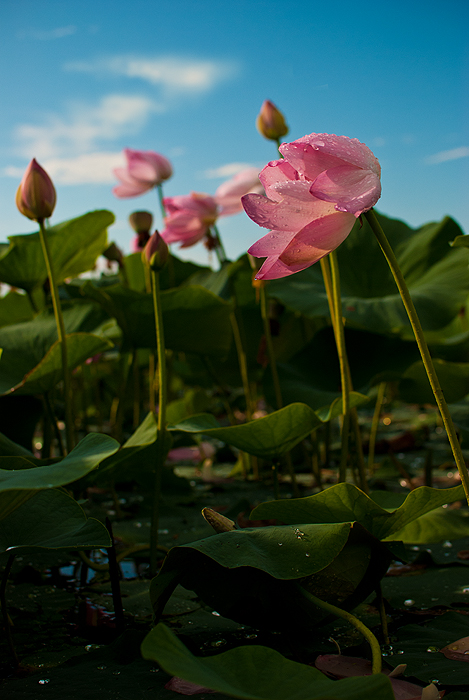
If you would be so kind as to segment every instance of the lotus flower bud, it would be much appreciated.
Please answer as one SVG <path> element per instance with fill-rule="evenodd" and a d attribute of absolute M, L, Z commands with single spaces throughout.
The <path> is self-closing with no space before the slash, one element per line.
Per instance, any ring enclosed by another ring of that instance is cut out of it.
<path fill-rule="evenodd" d="M 169 250 L 167 244 L 156 230 L 148 241 L 142 253 L 142 257 L 144 262 L 148 263 L 151 269 L 155 272 L 159 272 L 163 269 L 167 262 L 169 254 Z"/>
<path fill-rule="evenodd" d="M 24 175 L 16 194 L 16 205 L 21 214 L 32 220 L 43 221 L 51 216 L 54 210 L 56 202 L 56 192 L 52 181 L 44 169 L 33 159 L 30 163 Z"/>
<path fill-rule="evenodd" d="M 137 234 L 144 233 L 149 233 L 152 227 L 153 217 L 151 213 L 146 211 L 136 211 L 131 213 L 129 217 L 129 222 L 131 226 Z"/>
<path fill-rule="evenodd" d="M 268 139 L 277 141 L 283 136 L 287 134 L 289 130 L 283 115 L 271 101 L 267 100 L 263 103 L 260 112 L 256 120 L 256 126 L 261 135 Z"/>

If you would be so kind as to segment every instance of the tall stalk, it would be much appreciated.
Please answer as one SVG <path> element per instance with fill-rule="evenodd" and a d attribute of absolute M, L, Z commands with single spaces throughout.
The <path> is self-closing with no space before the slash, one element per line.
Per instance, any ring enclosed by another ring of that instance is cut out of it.
<path fill-rule="evenodd" d="M 150 573 L 153 577 L 157 572 L 158 542 L 159 508 L 161 493 L 161 481 L 166 455 L 166 419 L 167 385 L 166 359 L 162 308 L 160 295 L 159 280 L 159 273 L 151 270 L 152 282 L 152 292 L 156 331 L 156 337 L 158 368 L 158 409 L 155 416 L 157 423 L 157 433 L 155 463 L 155 476 L 150 533 Z"/>
<path fill-rule="evenodd" d="M 47 238 L 47 232 L 44 225 L 44 219 L 38 220 L 39 228 L 39 236 L 44 257 L 48 276 L 53 307 L 57 328 L 58 341 L 60 342 L 62 366 L 63 387 L 65 410 L 65 422 L 67 451 L 69 452 L 74 448 L 75 440 L 73 425 L 73 416 L 71 406 L 71 390 L 70 375 L 68 367 L 68 353 L 65 328 L 63 318 L 59 295 Z"/>
<path fill-rule="evenodd" d="M 469 504 L 469 476 L 467 468 L 447 404 L 440 385 L 424 335 L 423 330 L 408 288 L 394 253 L 372 208 L 364 214 L 373 232 L 376 237 L 390 268 L 408 315 L 429 381 L 439 409 L 461 479 L 468 504 Z"/>

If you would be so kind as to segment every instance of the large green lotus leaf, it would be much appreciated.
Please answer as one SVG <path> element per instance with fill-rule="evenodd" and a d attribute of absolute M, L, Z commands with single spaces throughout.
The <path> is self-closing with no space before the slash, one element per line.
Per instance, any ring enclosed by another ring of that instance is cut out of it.
<path fill-rule="evenodd" d="M 262 458 L 272 458 L 285 453 L 291 449 L 322 423 L 320 419 L 309 406 L 299 403 L 294 403 L 264 417 L 247 423 L 235 426 L 221 427 L 213 415 L 203 413 L 188 418 L 175 425 L 169 426 L 168 430 L 192 433 L 202 433 L 220 440 L 236 447 L 241 450 Z"/>
<path fill-rule="evenodd" d="M 311 629 L 329 615 L 301 593 L 306 590 L 320 598 L 345 609 L 352 609 L 369 595 L 387 570 L 391 556 L 389 550 L 357 524 L 345 523 L 313 524 L 246 529 L 221 533 L 169 551 L 159 575 L 151 582 L 150 594 L 157 621 L 177 583 L 194 592 L 206 603 L 225 616 L 243 624 L 280 629 Z"/>
<path fill-rule="evenodd" d="M 444 395 L 447 402 L 452 403 L 458 402 L 469 393 L 469 362 L 462 363 L 448 362 L 434 358 L 433 362 Z M 400 398 L 409 403 L 437 404 L 422 362 L 418 361 L 411 365 L 403 375 L 399 383 L 399 390 Z"/>
<path fill-rule="evenodd" d="M 0 328 L 0 347 L 4 347 L 4 353 L 0 367 L 0 392 L 3 393 L 22 381 L 23 377 L 36 367 L 43 359 L 57 339 L 57 330 L 55 318 L 51 310 L 46 310 L 36 315 L 31 321 L 13 324 Z M 63 310 L 64 325 L 67 334 L 78 333 L 101 333 L 101 329 L 104 322 L 108 321 L 108 317 L 98 305 L 88 302 L 76 301 L 71 304 L 65 302 Z"/>
<path fill-rule="evenodd" d="M 22 357 L 16 357 L 10 353 L 4 367 L 0 364 L 0 390 L 4 393 L 14 392 L 18 394 L 33 394 L 44 393 L 53 389 L 62 378 L 62 364 L 61 345 L 57 340 L 36 367 L 22 377 Z M 82 333 L 75 333 L 67 336 L 68 367 L 70 371 L 80 365 L 88 358 L 112 348 L 113 344 L 106 340 L 92 334 Z M 13 385 L 9 382 L 16 380 L 17 383 Z"/>
<path fill-rule="evenodd" d="M 143 658 L 155 661 L 168 673 L 204 687 L 238 698 L 249 700 L 361 700 L 365 697 L 378 697 L 382 700 L 393 700 L 394 696 L 389 679 L 383 674 L 332 681 L 316 669 L 287 659 L 275 650 L 262 646 L 241 646 L 211 657 L 195 657 L 165 625 L 160 622 L 145 638 L 141 647 Z"/>
<path fill-rule="evenodd" d="M 45 489 L 66 485 L 73 482 L 95 469 L 105 459 L 116 452 L 120 446 L 116 440 L 104 434 L 92 433 L 84 437 L 72 451 L 62 460 L 50 465 L 36 467 L 23 457 L 0 457 L 0 491 L 28 489 L 26 490 Z M 8 468 L 8 461 L 20 460 L 26 463 L 23 468 L 17 464 Z"/>
<path fill-rule="evenodd" d="M 449 324 L 466 301 L 469 290 L 469 277 L 467 270 L 469 251 L 464 248 L 451 248 L 448 244 L 458 235 L 462 233 L 456 222 L 446 216 L 441 222 L 428 224 L 416 230 L 412 229 L 400 221 L 377 215 L 395 253 L 409 288 L 424 330 L 436 330 Z M 351 233 L 338 249 L 343 308 L 342 312 L 347 324 L 376 333 L 395 334 L 411 337 L 412 333 L 406 313 L 389 268 L 368 223 L 364 220 L 362 228 L 358 221 Z M 329 316 L 326 294 L 319 265 L 314 265 L 306 270 L 290 277 L 269 283 L 269 292 L 286 306 L 309 317 Z"/>
<path fill-rule="evenodd" d="M 219 356 L 227 353 L 231 343 L 230 305 L 202 287 L 188 286 L 161 292 L 165 341 L 166 347 L 173 350 Z M 127 345 L 131 347 L 156 347 L 156 336 L 152 298 L 150 294 L 140 293 L 119 285 L 103 288 L 98 288 L 89 282 L 82 287 L 82 293 L 99 302 L 109 315 L 116 319 L 122 331 Z"/>
<path fill-rule="evenodd" d="M 93 268 L 97 258 L 107 247 L 107 227 L 113 223 L 115 218 L 111 212 L 104 210 L 87 213 L 77 218 L 54 225 L 47 229 L 48 242 L 57 284 L 69 277 L 74 277 Z M 9 236 L 10 246 L 0 259 L 0 280 L 13 286 L 24 289 L 29 292 L 44 283 L 47 278 L 47 272 L 38 232 L 31 234 Z"/>
<path fill-rule="evenodd" d="M 320 330 L 315 334 L 311 342 L 286 363 L 278 363 L 278 370 L 284 401 L 301 400 L 315 409 L 328 402 L 339 395 L 340 373 L 336 346 L 332 330 L 329 326 Z M 411 364 L 420 358 L 416 343 L 359 330 L 346 328 L 345 339 L 353 386 L 360 391 L 367 391 L 371 385 L 381 381 L 398 380 Z"/>
<path fill-rule="evenodd" d="M 456 612 L 448 612 L 443 615 L 435 617 L 421 625 L 413 624 L 402 627 L 397 631 L 397 640 L 393 646 L 402 653 L 387 657 L 386 661 L 393 666 L 406 664 L 405 674 L 417 678 L 425 683 L 429 683 L 434 679 L 444 685 L 460 685 L 468 687 L 468 663 L 463 661 L 447 659 L 439 650 L 457 640 L 467 636 L 468 628 L 468 622 L 467 615 Z"/>
<path fill-rule="evenodd" d="M 106 459 L 101 465 L 99 471 L 92 475 L 93 481 L 101 481 L 111 478 L 115 481 L 120 480 L 136 480 L 145 488 L 153 488 L 156 459 L 157 424 L 154 414 L 150 412 L 129 439 L 122 445 L 121 449 Z M 169 487 L 183 488 L 188 483 L 183 479 L 174 475 L 171 470 L 164 469 L 162 476 L 163 489 Z M 168 452 L 172 444 L 172 434 L 165 432 L 165 452 Z"/>
<path fill-rule="evenodd" d="M 462 510 L 450 510 L 441 508 L 437 508 L 421 516 L 415 520 L 409 523 L 392 535 L 392 539 L 396 540 L 400 540 L 408 544 L 428 544 L 454 540 L 463 537 L 469 537 L 469 514 L 466 509 Z"/>
<path fill-rule="evenodd" d="M 18 444 L 0 432 L 0 458 L 13 456 L 26 457 L 24 458 L 35 460 L 32 452 L 21 445 Z"/>
<path fill-rule="evenodd" d="M 33 547 L 52 549 L 87 549 L 97 547 L 109 547 L 111 543 L 109 535 L 103 524 L 92 518 L 87 518 L 82 508 L 74 499 L 64 492 L 56 489 L 48 489 L 37 492 L 0 521 L 0 552 L 16 552 Z"/>
<path fill-rule="evenodd" d="M 192 275 L 202 273 L 202 274 L 211 272 L 210 268 L 198 265 L 189 261 L 184 261 L 172 254 L 165 267 L 160 273 L 160 285 L 161 289 L 166 289 L 180 286 L 180 285 L 189 281 Z M 145 293 L 146 289 L 145 273 L 141 253 L 133 253 L 124 258 L 125 273 L 129 287 L 133 290 Z M 192 283 L 199 284 L 197 281 Z"/>
<path fill-rule="evenodd" d="M 463 485 L 447 489 L 435 489 L 423 486 L 410 492 L 401 506 L 394 510 L 390 511 L 382 507 L 354 485 L 345 483 L 340 483 L 312 496 L 291 500 L 281 500 L 262 503 L 253 510 L 250 517 L 254 520 L 261 519 L 276 519 L 282 522 L 291 524 L 300 523 L 331 523 L 357 521 L 378 539 L 396 539 L 395 535 L 411 522 L 431 511 L 445 504 L 464 499 Z"/>
<path fill-rule="evenodd" d="M 10 291 L 4 296 L 0 298 L 0 327 L 29 321 L 33 318 L 34 312 L 29 299 L 27 295 L 19 293 L 15 291 Z"/>

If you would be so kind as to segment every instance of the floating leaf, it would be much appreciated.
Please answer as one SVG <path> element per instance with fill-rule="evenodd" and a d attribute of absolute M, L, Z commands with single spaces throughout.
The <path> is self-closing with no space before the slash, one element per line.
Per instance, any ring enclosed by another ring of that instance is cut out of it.
<path fill-rule="evenodd" d="M 392 512 L 386 510 L 352 484 L 340 483 L 312 496 L 291 500 L 281 500 L 262 503 L 253 510 L 250 517 L 254 520 L 261 519 L 276 519 L 286 523 L 324 523 L 357 521 L 378 539 L 395 539 L 398 533 L 407 525 L 421 516 L 445 504 L 464 499 L 464 491 L 462 486 L 442 490 L 423 486 L 410 492 L 401 506 Z"/>
<path fill-rule="evenodd" d="M 393 666 L 400 664 L 408 664 L 404 675 L 413 676 L 426 683 L 436 679 L 443 685 L 462 685 L 467 686 L 468 674 L 467 664 L 462 661 L 447 659 L 439 650 L 445 647 L 460 636 L 465 636 L 467 632 L 467 616 L 453 611 L 437 617 L 421 626 L 416 624 L 408 625 L 399 629 L 394 647 L 405 653 L 387 657 L 386 661 Z"/>
<path fill-rule="evenodd" d="M 159 624 L 146 636 L 141 647 L 143 657 L 157 662 L 170 674 L 234 697 L 249 700 L 360 700 L 369 695 L 374 695 L 382 700 L 395 700 L 390 683 L 386 676 L 379 674 L 361 678 L 352 678 L 334 682 L 326 677 L 316 669 L 287 659 L 274 650 L 261 646 L 241 646 L 215 656 L 201 658 L 193 656 L 189 651 L 165 625 Z"/>
<path fill-rule="evenodd" d="M 51 549 L 87 549 L 97 547 L 110 547 L 110 542 L 109 534 L 103 524 L 92 518 L 87 518 L 82 508 L 74 499 L 62 491 L 54 489 L 48 489 L 38 492 L 0 521 L 0 552 L 25 549 L 32 547 Z"/>
<path fill-rule="evenodd" d="M 234 530 L 217 534 L 190 544 L 171 549 L 158 576 L 151 581 L 150 593 L 156 620 L 160 617 L 171 594 L 177 584 L 195 592 L 205 602 L 224 616 L 245 624 L 264 627 L 310 629 L 328 615 L 298 593 L 297 584 L 318 597 L 348 610 L 366 598 L 384 574 L 391 558 L 389 551 L 360 526 L 343 523 L 341 524 L 284 526 Z"/>
<path fill-rule="evenodd" d="M 64 458 L 58 462 L 45 466 L 34 466 L 24 457 L 6 457 L 0 458 L 0 491 L 5 491 L 26 489 L 31 490 L 52 488 L 72 483 L 98 467 L 103 460 L 116 452 L 120 446 L 117 441 L 106 435 L 95 433 L 90 433 L 84 437 L 72 451 Z M 12 468 L 5 468 L 4 464 L 13 460 L 21 460 L 25 465 L 21 467 L 18 463 Z"/>
<path fill-rule="evenodd" d="M 275 457 L 289 451 L 312 431 L 320 425 L 322 421 L 309 406 L 299 403 L 294 403 L 264 417 L 238 426 L 220 427 L 213 415 L 204 413 L 190 417 L 173 426 L 169 426 L 169 430 L 191 433 L 199 433 L 216 438 L 236 447 L 241 450 L 260 457 L 267 458 Z"/>

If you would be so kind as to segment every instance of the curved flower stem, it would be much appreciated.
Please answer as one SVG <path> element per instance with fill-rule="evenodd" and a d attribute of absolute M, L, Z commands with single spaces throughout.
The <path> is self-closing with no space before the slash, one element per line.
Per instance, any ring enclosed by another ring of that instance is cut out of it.
<path fill-rule="evenodd" d="M 167 451 L 166 430 L 167 377 L 163 319 L 159 285 L 159 273 L 152 272 L 152 291 L 155 320 L 158 367 L 158 410 L 155 416 L 157 423 L 157 433 L 155 463 L 155 476 L 150 533 L 150 573 L 153 577 L 157 572 L 158 542 L 159 507 L 161 493 L 161 478 Z"/>
<path fill-rule="evenodd" d="M 423 330 L 408 288 L 393 251 L 372 208 L 364 214 L 383 252 L 391 270 L 409 318 L 422 359 L 437 405 L 439 409 L 461 479 L 467 500 L 469 505 L 469 476 L 467 468 L 447 404 L 440 385 L 424 335 Z"/>
<path fill-rule="evenodd" d="M 43 220 L 39 220 L 39 235 L 45 261 L 49 281 L 54 313 L 57 327 L 58 340 L 60 344 L 62 363 L 63 388 L 64 396 L 67 452 L 70 452 L 74 446 L 74 439 L 73 420 L 71 406 L 71 394 L 70 375 L 68 367 L 68 355 L 65 329 L 59 296 L 52 263 L 47 237 L 47 232 L 45 228 Z"/>
<path fill-rule="evenodd" d="M 336 616 L 346 620 L 361 632 L 370 645 L 372 653 L 372 674 L 377 674 L 381 673 L 382 665 L 382 660 L 380 647 L 376 637 L 360 620 L 350 613 L 318 598 L 309 592 L 299 584 L 297 582 L 296 589 L 301 595 L 316 606 Z"/>
<path fill-rule="evenodd" d="M 336 332 L 336 341 L 340 370 L 342 393 L 342 413 L 343 417 L 341 445 L 341 457 L 339 471 L 339 482 L 345 481 L 347 464 L 350 422 L 349 393 L 349 379 L 347 369 L 347 360 L 345 344 L 344 329 L 342 319 L 342 308 L 340 292 L 340 282 L 339 271 L 336 252 L 334 251 L 329 254 L 331 267 L 332 287 L 332 293 Z"/>
<path fill-rule="evenodd" d="M 358 466 L 359 478 L 359 486 L 365 493 L 369 492 L 368 485 L 366 479 L 365 468 L 362 445 L 362 440 L 356 406 L 349 409 L 353 432 L 355 439 L 356 454 Z M 337 323 L 337 316 L 335 311 L 333 289 L 331 273 L 328 256 L 320 260 L 324 283 L 326 291 L 331 319 L 336 345 L 338 348 L 340 330 Z M 344 348 L 345 352 L 344 358 L 346 371 L 348 380 L 348 388 L 349 392 L 353 390 L 348 360 L 346 352 L 346 348 Z M 341 320 L 340 326 L 343 328 L 343 324 Z"/>

